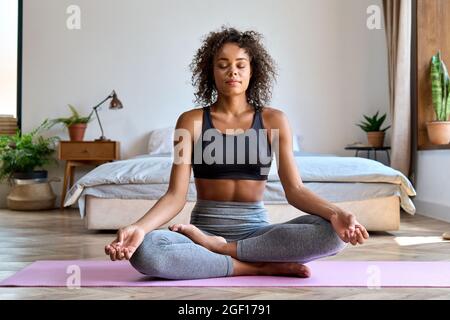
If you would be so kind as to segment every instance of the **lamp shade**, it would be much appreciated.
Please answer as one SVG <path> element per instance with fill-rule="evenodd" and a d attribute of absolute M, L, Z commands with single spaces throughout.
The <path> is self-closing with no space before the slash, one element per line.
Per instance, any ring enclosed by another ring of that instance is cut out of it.
<path fill-rule="evenodd" d="M 117 95 L 115 91 L 113 91 L 112 100 L 111 98 L 109 109 L 122 109 L 123 107 L 122 103 L 121 102 L 117 97 Z"/>

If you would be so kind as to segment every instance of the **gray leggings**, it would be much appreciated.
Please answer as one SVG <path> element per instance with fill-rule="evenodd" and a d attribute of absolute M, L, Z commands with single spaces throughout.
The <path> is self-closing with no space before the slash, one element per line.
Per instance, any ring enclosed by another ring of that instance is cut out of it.
<path fill-rule="evenodd" d="M 240 202 L 197 200 L 191 215 L 191 223 L 208 235 L 218 235 L 223 237 L 229 242 L 237 241 L 237 257 L 239 261 L 254 262 L 295 262 L 304 263 L 327 256 L 335 255 L 344 248 L 345 244 L 335 232 L 329 221 L 314 215 L 303 215 L 283 223 L 269 224 L 267 217 L 267 211 L 262 201 L 254 202 Z M 170 279 L 193 279 L 232 276 L 233 272 L 233 262 L 230 256 L 214 253 L 197 244 L 182 234 L 168 230 L 154 230 L 146 235 L 143 242 L 135 252 L 130 260 L 133 267 L 141 273 L 152 277 Z"/>

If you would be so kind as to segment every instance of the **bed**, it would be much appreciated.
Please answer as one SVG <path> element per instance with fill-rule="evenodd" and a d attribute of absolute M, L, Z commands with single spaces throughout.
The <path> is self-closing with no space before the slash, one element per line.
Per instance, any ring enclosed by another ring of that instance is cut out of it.
<path fill-rule="evenodd" d="M 400 225 L 400 214 L 402 210 L 410 214 L 415 214 L 415 208 L 411 199 L 416 193 L 410 181 L 400 172 L 373 160 L 356 157 L 340 157 L 335 155 L 294 152 L 294 157 L 305 186 L 320 196 L 341 207 L 352 211 L 368 231 L 383 231 L 398 230 Z M 106 163 L 97 167 L 79 179 L 68 192 L 63 206 L 69 206 L 77 203 L 81 217 L 85 219 L 86 228 L 94 230 L 116 229 L 134 222 L 146 213 L 167 190 L 173 157 L 169 154 L 150 155 L 146 154 L 129 159 Z M 287 203 L 276 169 L 276 162 L 274 161 L 270 170 L 263 200 L 268 211 L 271 223 L 283 222 L 305 213 Z M 191 175 L 186 205 L 178 215 L 160 228 L 165 228 L 172 223 L 189 223 L 190 213 L 195 203 L 196 193 L 193 176 Z"/>

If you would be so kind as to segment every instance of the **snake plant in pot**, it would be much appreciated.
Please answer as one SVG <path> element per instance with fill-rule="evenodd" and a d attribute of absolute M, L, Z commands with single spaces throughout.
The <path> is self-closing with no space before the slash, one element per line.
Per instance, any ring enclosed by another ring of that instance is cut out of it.
<path fill-rule="evenodd" d="M 360 127 L 364 131 L 367 133 L 368 145 L 375 147 L 382 147 L 384 143 L 385 131 L 390 128 L 390 126 L 384 127 L 386 128 L 381 129 L 381 127 L 386 118 L 386 113 L 379 118 L 378 117 L 379 111 L 377 111 L 375 115 L 371 117 L 367 116 L 368 115 L 363 115 L 366 121 L 363 121 L 356 125 Z"/>
<path fill-rule="evenodd" d="M 435 121 L 426 122 L 428 136 L 432 144 L 443 145 L 450 143 L 450 121 L 448 121 L 450 114 L 450 81 L 447 69 L 445 64 L 441 57 L 440 51 L 431 58 L 431 84 L 433 108 L 435 115 Z"/>

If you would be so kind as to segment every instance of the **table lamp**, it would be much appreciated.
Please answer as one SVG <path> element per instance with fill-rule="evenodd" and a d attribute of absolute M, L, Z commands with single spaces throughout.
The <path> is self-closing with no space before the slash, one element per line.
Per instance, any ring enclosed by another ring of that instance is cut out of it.
<path fill-rule="evenodd" d="M 103 129 L 101 123 L 97 110 L 103 103 L 109 99 L 111 99 L 109 109 L 115 110 L 124 108 L 121 102 L 117 97 L 117 93 L 113 90 L 111 94 L 105 98 L 105 99 L 95 106 L 93 107 L 93 111 L 94 110 L 101 130 L 101 134 L 100 138 L 94 140 L 97 141 L 110 141 L 110 139 L 107 139 L 104 135 Z"/>

